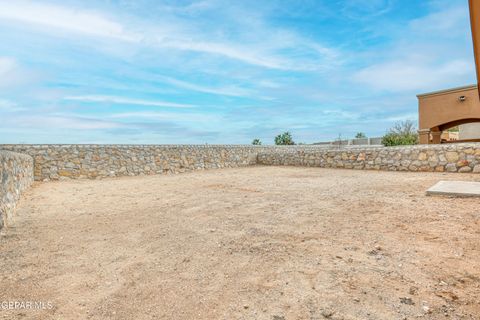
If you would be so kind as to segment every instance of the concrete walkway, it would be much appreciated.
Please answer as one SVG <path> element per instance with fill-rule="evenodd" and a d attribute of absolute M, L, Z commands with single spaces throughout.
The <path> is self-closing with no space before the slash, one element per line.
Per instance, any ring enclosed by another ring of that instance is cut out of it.
<path fill-rule="evenodd" d="M 427 195 L 444 195 L 460 197 L 480 197 L 480 182 L 462 181 L 439 181 L 439 182 L 426 191 Z"/>

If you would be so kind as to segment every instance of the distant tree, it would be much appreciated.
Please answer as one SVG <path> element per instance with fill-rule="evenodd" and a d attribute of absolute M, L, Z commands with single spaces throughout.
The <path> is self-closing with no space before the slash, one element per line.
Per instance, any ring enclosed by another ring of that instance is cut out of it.
<path fill-rule="evenodd" d="M 409 145 L 413 145 L 418 143 L 418 136 L 414 122 L 409 120 L 401 122 L 397 122 L 382 138 L 382 144 L 386 146 Z"/>
<path fill-rule="evenodd" d="M 275 144 L 278 145 L 293 145 L 295 144 L 293 140 L 292 135 L 287 131 L 275 137 Z"/>
<path fill-rule="evenodd" d="M 459 126 L 454 126 L 456 127 L 453 127 L 447 130 L 449 132 L 459 132 Z"/>
<path fill-rule="evenodd" d="M 358 132 L 355 137 L 357 139 L 362 139 L 366 138 L 366 137 L 365 133 L 361 132 Z"/>
<path fill-rule="evenodd" d="M 260 139 L 256 138 L 252 141 L 252 145 L 262 145 L 262 143 Z"/>
<path fill-rule="evenodd" d="M 338 145 L 339 148 L 343 146 L 342 145 L 347 141 L 342 140 L 342 135 L 340 132 L 338 136 L 333 143 L 334 145 Z"/>

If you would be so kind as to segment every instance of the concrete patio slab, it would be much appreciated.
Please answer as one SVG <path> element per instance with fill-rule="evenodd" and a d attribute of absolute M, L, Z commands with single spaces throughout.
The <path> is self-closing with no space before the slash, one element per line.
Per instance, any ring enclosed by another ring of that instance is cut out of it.
<path fill-rule="evenodd" d="M 425 192 L 428 195 L 443 195 L 461 197 L 480 197 L 480 182 L 462 181 L 440 181 Z"/>

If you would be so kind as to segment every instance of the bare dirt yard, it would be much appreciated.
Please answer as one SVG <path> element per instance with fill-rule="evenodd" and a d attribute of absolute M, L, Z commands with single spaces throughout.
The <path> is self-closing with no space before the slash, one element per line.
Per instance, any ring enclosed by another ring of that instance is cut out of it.
<path fill-rule="evenodd" d="M 15 223 L 2 231 L 0 238 L 0 301 L 38 301 L 50 303 L 53 308 L 0 310 L 0 318 L 13 319 L 356 319 L 480 319 L 480 200 L 425 196 L 425 190 L 439 180 L 478 180 L 480 176 L 436 173 L 404 173 L 281 167 L 251 167 L 197 172 L 178 175 L 134 177 L 91 181 L 87 180 L 40 183 L 30 189 L 20 203 Z"/>

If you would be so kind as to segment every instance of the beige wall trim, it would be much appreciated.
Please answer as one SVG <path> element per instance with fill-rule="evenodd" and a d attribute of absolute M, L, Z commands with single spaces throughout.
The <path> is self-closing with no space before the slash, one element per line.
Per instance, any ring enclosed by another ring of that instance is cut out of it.
<path fill-rule="evenodd" d="M 466 90 L 471 89 L 476 89 L 477 87 L 477 85 L 473 84 L 474 85 L 469 85 L 465 86 L 457 87 L 449 89 L 440 90 L 427 93 L 419 94 L 416 96 L 419 98 L 427 96 L 439 95 L 452 93 Z"/>

